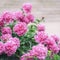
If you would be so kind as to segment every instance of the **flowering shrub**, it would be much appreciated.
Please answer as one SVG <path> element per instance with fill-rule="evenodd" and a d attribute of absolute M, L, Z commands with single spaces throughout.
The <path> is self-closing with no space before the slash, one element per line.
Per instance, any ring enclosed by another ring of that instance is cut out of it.
<path fill-rule="evenodd" d="M 60 57 L 60 39 L 57 35 L 53 35 L 49 36 L 45 31 L 45 25 L 40 23 L 44 21 L 44 17 L 41 18 L 43 19 L 38 20 L 40 19 L 35 19 L 34 16 L 31 11 L 32 9 L 32 5 L 30 3 L 26 3 L 24 4 L 23 5 L 21 9 L 21 11 L 13 12 L 15 13 L 9 12 L 4 12 L 0 17 L 0 60 L 58 60 L 60 59 L 59 55 Z"/>

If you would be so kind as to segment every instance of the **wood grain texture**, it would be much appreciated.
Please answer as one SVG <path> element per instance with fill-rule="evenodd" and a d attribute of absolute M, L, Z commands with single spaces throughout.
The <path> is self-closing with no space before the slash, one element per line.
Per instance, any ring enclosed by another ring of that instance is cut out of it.
<path fill-rule="evenodd" d="M 2 0 L 4 1 L 0 0 L 0 12 L 5 10 L 9 10 L 13 11 L 20 10 L 21 7 L 23 3 L 28 2 L 32 4 L 33 6 L 33 10 L 32 10 L 35 16 L 39 18 L 43 16 L 44 16 L 47 22 L 54 21 L 58 21 L 59 23 L 60 19 L 60 0 Z"/>

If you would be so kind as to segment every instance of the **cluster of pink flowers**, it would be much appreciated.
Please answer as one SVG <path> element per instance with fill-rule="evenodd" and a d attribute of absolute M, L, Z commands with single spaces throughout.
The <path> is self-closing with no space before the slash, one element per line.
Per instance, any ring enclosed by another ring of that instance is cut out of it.
<path fill-rule="evenodd" d="M 21 57 L 21 60 L 25 60 L 26 58 L 26 60 L 31 59 L 33 60 L 34 57 L 36 57 L 41 60 L 44 60 L 46 58 L 48 50 L 47 49 L 44 45 L 40 44 L 37 45 L 32 47 L 32 51 L 31 49 L 30 52 L 25 54 Z"/>
<path fill-rule="evenodd" d="M 12 12 L 14 13 L 10 12 L 7 12 L 9 11 L 4 12 L 0 18 L 0 26 L 2 26 L 7 23 L 7 24 L 13 22 L 15 20 L 22 22 L 29 23 L 29 22 L 33 22 L 34 20 L 34 16 L 31 12 L 32 8 L 32 5 L 29 3 L 23 5 L 21 10 L 23 11 Z"/>
<path fill-rule="evenodd" d="M 55 54 L 59 53 L 60 49 L 60 39 L 57 35 L 53 35 L 49 36 L 50 35 L 46 34 L 45 30 L 45 26 L 42 24 L 38 24 L 37 27 L 38 32 L 37 33 L 34 37 L 35 41 L 39 44 L 37 45 L 32 47 L 32 50 L 31 50 L 27 53 L 21 56 L 20 60 L 34 60 L 34 57 L 36 57 L 40 60 L 45 60 L 45 59 L 47 55 L 48 51 L 51 51 L 51 56 L 53 56 Z"/>
<path fill-rule="evenodd" d="M 58 36 L 54 35 L 49 36 L 45 31 L 45 25 L 43 24 L 36 24 L 38 25 L 35 24 L 34 19 L 34 17 L 32 13 L 31 14 L 32 6 L 30 3 L 26 3 L 28 4 L 23 4 L 22 8 L 20 9 L 23 11 L 13 12 L 14 13 L 10 12 L 6 12 L 3 14 L 2 15 L 1 17 L 0 15 L 0 55 L 4 53 L 8 55 L 6 56 L 10 56 L 14 54 L 15 54 L 15 53 L 20 46 L 21 45 L 20 42 L 20 37 L 22 37 L 23 35 L 25 38 L 29 38 L 24 36 L 24 35 L 28 32 L 27 31 L 30 33 L 28 30 L 30 30 L 28 28 L 28 26 L 29 28 L 28 23 L 34 22 L 33 25 L 34 23 L 34 25 L 37 29 L 37 31 L 35 31 L 36 34 L 33 39 L 35 39 L 35 42 L 39 44 L 35 46 L 31 45 L 33 46 L 31 50 L 28 51 L 30 52 L 23 54 L 20 58 L 20 60 L 34 60 L 35 57 L 40 60 L 44 60 L 46 58 L 48 51 L 51 51 L 51 54 L 55 54 L 59 53 L 60 49 L 60 38 Z"/>
<path fill-rule="evenodd" d="M 14 55 L 16 51 L 20 46 L 20 42 L 19 38 L 15 37 L 12 35 L 13 33 L 18 35 L 19 36 L 23 36 L 27 31 L 27 24 L 34 21 L 34 17 L 32 13 L 31 14 L 32 6 L 30 3 L 25 4 L 23 5 L 21 10 L 23 11 L 13 12 L 14 13 L 10 12 L 7 11 L 5 12 L 0 16 L 0 34 L 1 32 L 0 39 L 0 55 L 3 53 L 7 54 L 9 56 L 13 55 L 13 53 Z M 13 28 L 12 28 L 9 26 L 11 23 L 13 26 Z M 15 24 L 14 26 L 13 24 L 15 23 Z"/>
<path fill-rule="evenodd" d="M 42 25 L 40 24 L 38 24 L 37 28 L 38 32 L 34 37 L 34 38 L 37 43 L 41 43 L 47 47 L 49 51 L 50 50 L 52 53 L 57 54 L 60 50 L 60 46 L 59 48 L 60 44 L 59 41 L 60 43 L 60 38 L 56 35 L 47 36 L 49 35 L 47 34 L 46 33 L 44 29 L 46 28 Z"/>
<path fill-rule="evenodd" d="M 1 27 L 2 28 L 1 31 L 2 31 L 2 34 L 12 34 L 11 28 L 9 27 L 5 27 L 4 26 L 8 24 L 15 22 L 13 21 L 20 22 L 18 23 L 13 27 L 13 31 L 18 35 L 21 36 L 25 34 L 27 30 L 27 25 L 25 24 L 27 24 L 34 21 L 34 17 L 32 13 L 31 14 L 32 5 L 28 3 L 23 5 L 21 10 L 23 11 L 13 12 L 15 13 L 10 12 L 6 11 L 8 12 L 3 13 L 1 17 L 0 18 L 0 29 Z M 4 28 L 3 29 L 2 27 L 4 27 Z"/>
<path fill-rule="evenodd" d="M 14 37 L 13 37 L 9 34 L 4 34 L 6 35 L 2 35 L 0 38 L 1 39 L 0 44 L 0 55 L 3 53 L 7 54 L 9 56 L 13 55 L 13 53 L 14 55 L 16 51 L 20 46 L 20 40 L 18 38 Z"/>
<path fill-rule="evenodd" d="M 2 27 L 1 30 L 0 30 L 2 35 L 0 37 L 0 41 L 1 39 L 0 44 L 0 55 L 3 53 L 7 54 L 9 56 L 13 55 L 13 53 L 14 55 L 16 51 L 20 46 L 20 42 L 19 38 L 15 37 L 12 37 L 12 29 L 10 27 L 6 26 L 4 27 Z"/>
<path fill-rule="evenodd" d="M 28 24 L 29 22 L 33 22 L 34 21 L 34 17 L 32 13 L 31 14 L 32 5 L 29 3 L 25 4 L 24 4 L 22 8 L 22 12 L 18 12 L 20 11 L 14 13 L 15 19 L 17 19 L 19 21 L 24 22 Z"/>

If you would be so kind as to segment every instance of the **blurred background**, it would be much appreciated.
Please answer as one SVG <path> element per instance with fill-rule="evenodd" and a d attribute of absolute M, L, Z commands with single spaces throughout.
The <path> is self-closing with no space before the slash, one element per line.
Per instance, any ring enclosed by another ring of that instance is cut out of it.
<path fill-rule="evenodd" d="M 33 7 L 32 12 L 35 16 L 37 18 L 42 19 L 40 18 L 45 17 L 45 23 L 44 24 L 46 25 L 46 29 L 47 33 L 52 34 L 53 33 L 59 35 L 60 35 L 60 0 L 0 0 L 0 14 L 5 11 L 7 10 L 10 11 L 19 11 L 23 3 L 27 3 L 27 2 L 31 3 Z"/>

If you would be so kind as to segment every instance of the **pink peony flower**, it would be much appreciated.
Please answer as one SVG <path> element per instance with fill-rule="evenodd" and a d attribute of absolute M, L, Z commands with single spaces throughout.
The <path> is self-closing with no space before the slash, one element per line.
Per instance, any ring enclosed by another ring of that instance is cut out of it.
<path fill-rule="evenodd" d="M 37 35 L 34 36 L 36 42 L 41 43 L 45 43 L 45 41 L 48 37 L 48 36 L 45 32 L 41 31 L 42 32 L 38 32 Z"/>
<path fill-rule="evenodd" d="M 16 42 L 9 40 L 11 41 L 7 41 L 4 45 L 5 47 L 4 52 L 9 56 L 13 55 L 13 53 L 14 55 L 17 49 L 17 47 L 15 43 Z"/>
<path fill-rule="evenodd" d="M 48 49 L 52 48 L 50 47 L 57 43 L 55 41 L 52 37 L 48 37 L 45 42 L 45 44 L 47 45 Z"/>
<path fill-rule="evenodd" d="M 37 57 L 39 59 L 44 60 L 47 55 L 48 50 L 47 49 L 47 48 L 43 46 L 45 45 L 40 44 L 37 45 L 32 47 L 32 50 L 30 52 L 31 55 Z"/>
<path fill-rule="evenodd" d="M 38 24 L 37 26 L 37 30 L 40 31 L 45 31 L 45 27 L 44 24 Z"/>
<path fill-rule="evenodd" d="M 59 52 L 59 48 L 57 44 L 55 44 L 51 46 L 50 49 L 53 53 L 57 54 Z"/>
<path fill-rule="evenodd" d="M 16 12 L 15 15 L 16 20 L 23 21 L 24 16 L 22 12 L 18 11 L 20 12 Z"/>
<path fill-rule="evenodd" d="M 52 51 L 54 53 L 58 53 L 59 51 L 58 45 L 57 45 L 55 41 L 52 37 L 48 37 L 45 42 L 48 49 Z"/>
<path fill-rule="evenodd" d="M 10 27 L 3 27 L 1 31 L 2 31 L 2 34 L 12 34 L 12 31 Z"/>
<path fill-rule="evenodd" d="M 8 41 L 9 39 L 9 38 L 13 37 L 9 34 L 4 34 L 1 36 L 1 40 L 4 42 Z"/>
<path fill-rule="evenodd" d="M 23 18 L 23 22 L 27 23 L 28 24 L 30 22 L 28 18 L 26 16 Z"/>
<path fill-rule="evenodd" d="M 33 14 L 29 13 L 25 16 L 29 19 L 29 22 L 33 22 L 34 21 L 34 17 Z"/>
<path fill-rule="evenodd" d="M 20 47 L 20 40 L 18 38 L 14 37 L 15 38 L 11 38 L 8 40 L 14 41 L 17 47 Z"/>
<path fill-rule="evenodd" d="M 17 24 L 13 27 L 13 31 L 19 36 L 20 36 L 24 35 L 27 31 L 27 28 L 26 23 L 22 22 L 21 22 Z"/>
<path fill-rule="evenodd" d="M 4 46 L 3 42 L 0 41 L 0 56 L 2 54 L 4 50 Z"/>
<path fill-rule="evenodd" d="M 29 13 L 27 12 L 31 12 L 32 6 L 30 3 L 25 3 L 25 5 L 24 3 L 22 8 L 25 12 Z"/>
<path fill-rule="evenodd" d="M 26 53 L 22 55 L 20 59 L 21 60 L 33 60 L 33 59 L 30 54 L 31 53 Z"/>
<path fill-rule="evenodd" d="M 11 23 L 9 22 L 13 21 L 13 17 L 12 13 L 8 12 L 5 12 L 2 16 L 5 23 Z"/>
<path fill-rule="evenodd" d="M 20 60 L 35 60 L 32 58 L 27 57 L 24 57 L 20 58 Z"/>
<path fill-rule="evenodd" d="M 51 35 L 51 36 L 57 43 L 60 39 L 57 35 Z"/>

